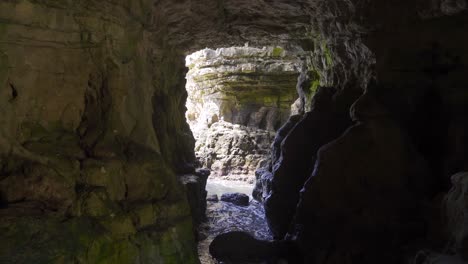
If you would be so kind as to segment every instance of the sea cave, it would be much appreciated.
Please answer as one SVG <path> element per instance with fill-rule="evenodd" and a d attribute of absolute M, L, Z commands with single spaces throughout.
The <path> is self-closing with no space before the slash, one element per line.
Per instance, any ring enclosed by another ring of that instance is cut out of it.
<path fill-rule="evenodd" d="M 76 0 L 2 0 L 0 6 L 0 263 L 95 264 L 452 264 L 468 264 L 468 0 L 395 1 L 369 0 Z"/>

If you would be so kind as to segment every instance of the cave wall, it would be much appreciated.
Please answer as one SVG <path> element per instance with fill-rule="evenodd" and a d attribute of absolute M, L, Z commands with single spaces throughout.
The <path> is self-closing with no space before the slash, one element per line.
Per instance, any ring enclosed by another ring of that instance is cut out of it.
<path fill-rule="evenodd" d="M 192 171 L 188 163 L 194 162 L 193 139 L 184 118 L 185 93 L 183 56 L 163 44 L 154 45 L 152 1 L 1 1 L 0 6 L 0 190 L 1 201 L 0 220 L 1 237 L 0 263 L 198 263 L 189 206 L 182 187 L 175 174 Z"/>
<path fill-rule="evenodd" d="M 411 259 L 422 247 L 466 258 L 466 239 L 453 234 L 465 229 L 459 222 L 446 234 L 440 212 L 444 196 L 451 216 L 463 210 L 463 173 L 450 179 L 453 173 L 466 169 L 466 87 L 467 79 L 466 0 L 402 1 L 337 0 L 205 1 L 119 1 L 8 0 L 0 3 L 0 147 L 1 238 L 0 263 L 91 263 L 99 261 L 114 263 L 197 263 L 190 209 L 176 175 L 193 172 L 193 140 L 185 120 L 184 56 L 205 47 L 242 45 L 247 41 L 253 46 L 295 44 L 309 52 L 305 59 L 310 67 L 298 90 L 310 112 L 337 109 L 338 116 L 349 115 L 348 103 L 333 104 L 341 97 L 345 102 L 366 90 L 368 94 L 353 108 L 355 125 L 330 142 L 311 142 L 312 151 L 292 149 L 294 155 L 311 154 L 303 158 L 305 171 L 291 178 L 306 179 L 311 169 L 313 176 L 301 195 L 298 210 L 294 207 L 280 234 L 297 240 L 311 261 L 322 263 L 381 263 Z M 316 107 L 307 90 L 316 91 L 321 85 L 325 94 L 333 93 L 325 108 Z M 296 183 L 291 188 L 295 197 L 303 183 Z M 278 164 L 290 153 L 279 151 Z M 423 161 L 408 165 L 404 157 Z M 367 85 L 373 76 L 377 79 L 376 85 Z M 366 168 L 367 162 L 376 162 L 376 166 Z M 370 248 L 377 253 L 365 257 Z M 289 137 L 283 135 L 276 147 Z M 424 264 L 424 255 L 416 260 Z M 352 219 L 345 223 L 339 219 Z"/>
<path fill-rule="evenodd" d="M 287 135 L 276 135 L 277 162 L 258 173 L 263 184 L 261 191 L 257 187 L 257 196 L 264 199 L 266 212 L 270 228 L 276 236 L 296 240 L 302 248 L 306 263 L 404 263 L 414 261 L 418 263 L 448 263 L 446 261 L 466 261 L 466 246 L 460 237 L 453 241 L 454 227 L 446 224 L 464 213 L 462 209 L 451 211 L 447 216 L 442 207 L 458 208 L 459 204 L 451 199 L 454 189 L 459 188 L 463 174 L 452 175 L 457 172 L 466 170 L 465 114 L 467 49 L 468 40 L 464 32 L 467 24 L 466 1 L 411 1 L 388 3 L 381 1 L 334 1 L 321 5 L 323 15 L 318 15 L 311 28 L 322 32 L 321 37 L 330 43 L 337 43 L 330 48 L 331 75 L 339 79 L 328 83 L 345 92 L 361 87 L 365 93 L 350 107 L 342 108 L 339 113 L 349 113 L 354 125 L 341 127 L 338 135 L 326 140 L 320 137 L 313 139 L 308 137 L 315 134 L 312 128 L 304 128 L 313 115 L 323 118 L 329 117 L 330 110 L 313 106 L 319 100 L 334 109 L 338 93 L 327 101 L 321 101 L 322 94 L 317 92 L 311 101 L 311 111 L 287 130 Z M 362 49 L 373 53 L 371 64 L 359 69 L 352 66 L 368 53 L 355 56 L 353 61 L 352 51 Z M 301 88 L 313 85 L 314 70 L 318 68 L 312 64 L 310 75 L 299 79 Z M 309 150 L 291 150 L 298 142 L 305 143 Z M 359 78 L 354 81 L 348 78 L 354 72 Z M 340 124 L 338 117 L 327 124 Z M 447 256 L 442 256 L 430 251 L 439 251 Z M 342 51 L 348 52 L 348 57 L 340 55 Z M 291 167 L 296 173 L 288 174 L 291 170 L 284 167 Z M 342 72 L 341 61 L 346 66 Z M 321 59 L 326 62 L 327 53 Z M 452 191 L 446 193 L 453 184 Z"/>

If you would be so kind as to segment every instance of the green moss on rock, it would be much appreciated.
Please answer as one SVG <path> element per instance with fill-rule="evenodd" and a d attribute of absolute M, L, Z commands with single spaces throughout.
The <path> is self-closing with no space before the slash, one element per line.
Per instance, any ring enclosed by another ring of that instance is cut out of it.
<path fill-rule="evenodd" d="M 284 49 L 280 47 L 274 47 L 272 51 L 272 56 L 275 57 L 279 57 L 283 55 Z"/>

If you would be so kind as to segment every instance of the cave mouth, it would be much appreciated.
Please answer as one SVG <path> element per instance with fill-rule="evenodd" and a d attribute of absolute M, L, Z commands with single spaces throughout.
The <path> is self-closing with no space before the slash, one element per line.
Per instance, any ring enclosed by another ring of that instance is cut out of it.
<path fill-rule="evenodd" d="M 270 158 L 270 147 L 275 135 L 276 130 L 293 114 L 298 111 L 297 93 L 295 89 L 298 75 L 302 65 L 297 52 L 289 50 L 279 46 L 258 47 L 249 47 L 247 43 L 244 47 L 228 47 L 213 49 L 206 48 L 188 55 L 186 59 L 186 67 L 188 67 L 186 88 L 188 93 L 186 118 L 195 139 L 195 153 L 200 167 L 206 168 L 211 171 L 206 190 L 211 194 L 220 195 L 224 192 L 240 192 L 251 196 L 255 180 L 255 171 L 259 168 L 266 166 Z"/>
<path fill-rule="evenodd" d="M 270 149 L 277 130 L 288 120 L 289 116 L 299 111 L 296 88 L 297 80 L 302 64 L 297 53 L 278 46 L 272 46 L 259 48 L 246 46 L 240 47 L 228 47 L 213 49 L 208 48 L 192 53 L 186 57 L 186 65 L 188 69 L 186 87 L 188 95 L 186 105 L 186 119 L 195 138 L 195 152 L 199 167 L 211 170 L 206 186 L 207 200 L 206 220 L 199 229 L 203 239 L 199 241 L 198 250 L 202 263 L 214 263 L 208 252 L 208 246 L 217 235 L 231 231 L 242 231 L 254 234 L 256 238 L 270 240 L 272 237 L 266 222 L 262 204 L 252 198 L 255 181 L 255 171 L 270 164 Z M 222 194 L 235 193 L 234 198 Z"/>

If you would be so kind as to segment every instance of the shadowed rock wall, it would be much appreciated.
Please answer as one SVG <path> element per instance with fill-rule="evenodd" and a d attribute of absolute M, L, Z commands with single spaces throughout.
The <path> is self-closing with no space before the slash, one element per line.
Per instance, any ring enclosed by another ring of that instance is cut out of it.
<path fill-rule="evenodd" d="M 0 263 L 198 263 L 190 211 L 182 186 L 176 178 L 176 173 L 183 172 L 186 164 L 194 161 L 193 140 L 183 115 L 185 99 L 183 76 L 184 72 L 183 60 L 168 48 L 157 50 L 152 41 L 149 26 L 152 22 L 152 1 L 1 1 L 0 6 L 0 191 L 2 209 L 0 209 Z"/>

